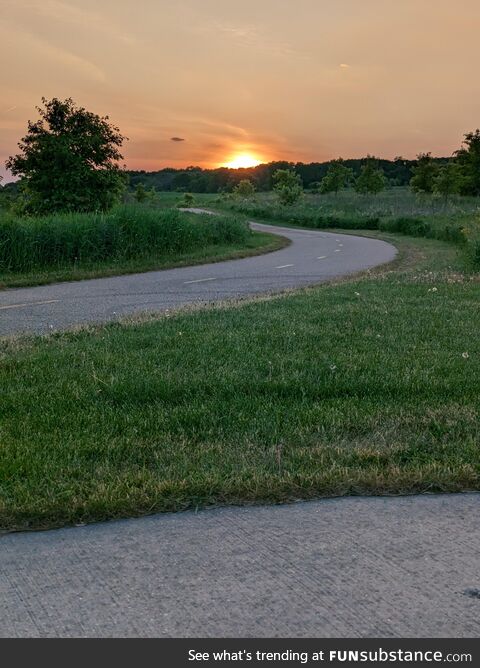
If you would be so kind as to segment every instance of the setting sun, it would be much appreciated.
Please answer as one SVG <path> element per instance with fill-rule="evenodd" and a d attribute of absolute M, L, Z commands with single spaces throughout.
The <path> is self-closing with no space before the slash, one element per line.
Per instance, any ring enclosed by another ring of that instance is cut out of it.
<path fill-rule="evenodd" d="M 232 157 L 232 159 L 222 165 L 222 166 L 234 169 L 254 167 L 260 164 L 263 162 L 251 154 L 247 153 L 243 153 L 241 154 L 237 154 Z"/>

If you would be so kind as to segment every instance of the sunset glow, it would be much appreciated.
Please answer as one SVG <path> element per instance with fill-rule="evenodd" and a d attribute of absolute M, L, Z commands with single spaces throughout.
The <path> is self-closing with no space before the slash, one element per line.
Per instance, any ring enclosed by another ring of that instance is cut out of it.
<path fill-rule="evenodd" d="M 256 157 L 251 154 L 247 153 L 240 153 L 242 154 L 237 154 L 228 161 L 222 165 L 222 166 L 234 169 L 254 167 L 262 163 L 262 160 L 260 160 Z"/>
<path fill-rule="evenodd" d="M 128 169 L 157 170 L 166 167 L 242 168 L 276 160 L 305 162 L 360 157 L 369 153 L 391 159 L 399 155 L 412 159 L 420 151 L 448 157 L 457 147 L 463 133 L 479 125 L 480 96 L 478 86 L 480 3 L 476 0 L 453 3 L 449 0 L 405 0 L 396 3 L 377 0 L 300 0 L 299 4 L 274 0 L 244 0 L 241 4 L 221 0 L 143 1 L 141 10 L 125 0 L 0 0 L 0 62 L 10 64 L 0 69 L 0 176 L 10 179 L 3 162 L 15 152 L 29 120 L 34 120 L 41 97 L 71 98 L 97 115 L 108 115 L 130 140 L 123 150 Z"/>

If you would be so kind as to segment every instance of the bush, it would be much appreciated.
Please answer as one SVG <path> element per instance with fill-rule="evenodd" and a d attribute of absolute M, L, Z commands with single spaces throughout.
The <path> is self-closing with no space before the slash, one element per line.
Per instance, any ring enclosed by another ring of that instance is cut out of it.
<path fill-rule="evenodd" d="M 402 217 L 384 221 L 380 225 L 380 229 L 385 231 L 394 232 L 417 237 L 421 237 L 430 236 L 431 232 L 431 227 L 426 221 L 416 218 Z"/>
<path fill-rule="evenodd" d="M 87 266 L 107 261 L 115 262 L 153 256 L 188 252 L 205 246 L 245 242 L 251 233 L 246 223 L 218 216 L 186 214 L 174 209 L 157 210 L 139 205 L 129 205 L 115 208 L 112 212 L 104 214 L 53 214 L 49 216 L 17 218 L 11 215 L 0 216 L 0 271 L 27 272 L 44 269 L 77 266 Z"/>

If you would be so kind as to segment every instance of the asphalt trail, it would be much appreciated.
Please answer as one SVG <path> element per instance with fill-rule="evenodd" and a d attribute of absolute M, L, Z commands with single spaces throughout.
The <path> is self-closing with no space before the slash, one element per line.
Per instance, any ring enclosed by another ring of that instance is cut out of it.
<path fill-rule="evenodd" d="M 185 305 L 211 302 L 285 290 L 320 283 L 389 262 L 396 256 L 396 249 L 384 241 L 349 235 L 336 234 L 313 230 L 294 229 L 251 223 L 252 228 L 265 232 L 276 233 L 290 239 L 291 244 L 283 249 L 270 253 L 236 260 L 136 274 L 0 291 L 0 336 L 23 332 L 42 333 L 66 329 L 78 324 L 103 323 L 125 316 L 145 312 L 158 312 Z"/>

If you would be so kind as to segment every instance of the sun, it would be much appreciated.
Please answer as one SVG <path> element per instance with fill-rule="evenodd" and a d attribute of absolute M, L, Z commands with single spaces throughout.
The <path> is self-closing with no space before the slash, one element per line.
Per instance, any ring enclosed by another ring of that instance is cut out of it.
<path fill-rule="evenodd" d="M 253 155 L 249 153 L 241 153 L 239 154 L 235 154 L 230 160 L 223 164 L 223 166 L 229 168 L 234 169 L 255 167 L 263 162 L 257 158 Z"/>

